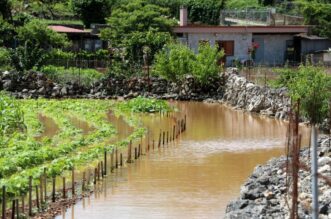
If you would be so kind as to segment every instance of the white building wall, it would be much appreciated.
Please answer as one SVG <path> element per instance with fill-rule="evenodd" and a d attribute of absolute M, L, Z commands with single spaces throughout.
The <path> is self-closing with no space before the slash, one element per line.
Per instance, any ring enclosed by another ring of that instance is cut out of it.
<path fill-rule="evenodd" d="M 209 41 L 209 42 L 211 46 L 215 46 L 215 42 L 218 41 L 234 41 L 234 55 L 232 56 L 228 56 L 226 57 L 227 65 L 231 65 L 233 60 L 237 59 L 240 60 L 245 60 L 249 59 L 248 48 L 251 46 L 252 42 L 252 33 L 229 33 L 219 34 L 209 33 L 211 34 L 205 33 L 191 33 L 187 34 L 187 43 L 190 48 L 197 53 L 198 51 L 199 41 Z"/>

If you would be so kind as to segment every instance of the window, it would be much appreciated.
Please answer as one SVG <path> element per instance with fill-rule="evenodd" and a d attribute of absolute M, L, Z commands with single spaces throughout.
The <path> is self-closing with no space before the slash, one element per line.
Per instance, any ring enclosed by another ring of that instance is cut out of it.
<path fill-rule="evenodd" d="M 219 50 L 225 49 L 224 50 L 224 52 L 226 56 L 234 56 L 234 41 L 216 41 L 216 43 L 218 46 Z"/>

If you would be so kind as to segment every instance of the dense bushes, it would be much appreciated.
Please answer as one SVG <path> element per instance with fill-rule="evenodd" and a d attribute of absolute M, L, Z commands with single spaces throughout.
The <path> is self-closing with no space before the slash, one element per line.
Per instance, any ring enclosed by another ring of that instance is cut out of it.
<path fill-rule="evenodd" d="M 156 55 L 154 67 L 154 74 L 159 75 L 167 79 L 175 82 L 181 80 L 184 76 L 188 74 L 192 74 L 200 83 L 205 84 L 208 82 L 209 78 L 216 77 L 220 71 L 220 67 L 218 64 L 219 59 L 225 54 L 221 51 L 218 51 L 218 47 L 212 47 L 206 43 L 200 44 L 199 48 L 199 52 L 200 53 L 196 54 L 186 46 L 180 44 L 172 43 L 165 46 L 165 48 Z"/>
<path fill-rule="evenodd" d="M 5 48 L 1 48 L 0 46 L 0 69 L 3 68 L 5 68 L 9 66 L 11 61 L 10 58 L 10 52 Z"/>
<path fill-rule="evenodd" d="M 49 66 L 45 66 L 41 68 L 41 71 L 47 75 L 47 77 L 53 80 L 58 83 L 63 84 L 65 84 L 69 82 L 76 83 L 87 86 L 96 81 L 100 79 L 103 75 L 103 74 L 94 69 L 88 69 L 70 68 L 58 67 L 50 65 Z"/>

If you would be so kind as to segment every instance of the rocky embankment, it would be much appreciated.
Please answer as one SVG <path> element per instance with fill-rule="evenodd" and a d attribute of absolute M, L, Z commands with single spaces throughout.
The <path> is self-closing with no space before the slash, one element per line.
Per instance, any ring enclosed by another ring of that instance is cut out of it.
<path fill-rule="evenodd" d="M 64 84 L 57 83 L 49 79 L 45 74 L 33 71 L 28 72 L 24 75 L 14 71 L 8 72 L 8 71 L 0 73 L 0 90 L 5 90 L 10 92 L 18 98 L 36 98 L 40 97 L 51 98 L 90 98 L 107 99 L 121 97 L 128 98 L 132 98 L 140 95 L 144 96 L 148 96 L 165 99 L 188 100 L 198 100 L 200 101 L 208 98 L 219 99 L 223 96 L 221 90 L 223 88 L 224 84 L 222 77 L 214 79 L 207 85 L 203 85 L 195 81 L 193 77 L 188 76 L 179 84 L 171 82 L 161 78 L 153 77 L 149 79 L 145 77 L 135 77 L 127 78 L 119 76 L 114 76 L 108 77 L 87 86 L 83 86 L 76 81 Z"/>
<path fill-rule="evenodd" d="M 278 218 L 289 218 L 289 208 L 287 202 L 291 206 L 290 195 L 287 194 L 286 177 L 286 157 L 275 158 L 271 160 L 265 165 L 256 167 L 253 173 L 242 187 L 239 198 L 228 205 L 226 211 L 225 219 L 237 219 Z M 299 218 L 311 218 L 311 204 L 312 200 L 311 193 L 311 178 L 310 173 L 304 170 L 299 170 Z M 318 152 L 319 156 L 318 163 L 319 168 L 318 169 L 319 173 L 331 179 L 331 150 L 330 139 L 325 136 L 319 139 L 319 143 Z M 331 186 L 328 185 L 325 180 L 319 178 L 319 208 L 320 218 L 331 219 Z M 309 149 L 305 149 L 301 151 L 301 161 L 309 166 Z M 291 193 L 291 186 L 289 190 Z"/>

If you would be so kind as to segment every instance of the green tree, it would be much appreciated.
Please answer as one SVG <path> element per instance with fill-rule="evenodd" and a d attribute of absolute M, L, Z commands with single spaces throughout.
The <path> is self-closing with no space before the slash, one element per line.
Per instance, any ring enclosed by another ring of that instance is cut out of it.
<path fill-rule="evenodd" d="M 193 65 L 192 72 L 193 76 L 201 83 L 203 84 L 207 84 L 209 80 L 209 79 L 217 77 L 220 72 L 219 60 L 224 56 L 224 51 L 218 51 L 220 50 L 216 47 L 211 47 L 209 43 L 201 43 L 199 46 L 198 54 L 196 56 L 195 61 L 191 64 Z"/>
<path fill-rule="evenodd" d="M 112 47 L 117 48 L 121 48 L 125 50 L 126 58 L 132 63 L 143 63 L 143 48 L 147 46 L 150 48 L 150 57 L 154 57 L 154 54 L 163 47 L 165 43 L 171 39 L 171 27 L 177 23 L 173 19 L 169 19 L 169 10 L 153 4 L 149 4 L 144 0 L 136 0 L 127 4 L 118 6 L 118 8 L 114 9 L 111 15 L 107 20 L 107 22 L 110 27 L 101 32 L 101 37 L 110 42 Z"/>
<path fill-rule="evenodd" d="M 192 63 L 195 58 L 194 52 L 186 46 L 181 44 L 175 43 L 170 43 L 165 46 L 160 52 L 156 54 L 155 58 L 155 62 L 153 67 L 154 73 L 174 82 L 182 80 L 186 74 L 191 74 L 192 70 Z"/>
<path fill-rule="evenodd" d="M 301 10 L 305 19 L 305 23 L 310 25 L 314 25 L 313 30 L 314 34 L 316 34 L 322 36 L 331 38 L 331 1 L 327 0 L 323 1 L 312 0 L 314 1 L 302 0 L 297 1 L 301 4 Z"/>
<path fill-rule="evenodd" d="M 40 68 L 47 57 L 47 53 L 52 51 L 53 48 L 63 48 L 69 45 L 69 43 L 65 35 L 60 34 L 48 28 L 46 24 L 44 24 L 37 20 L 32 20 L 25 25 L 17 29 L 18 35 L 17 37 L 19 41 L 20 46 L 12 51 L 12 62 L 17 70 L 22 71 L 31 69 L 34 67 Z"/>
<path fill-rule="evenodd" d="M 91 22 L 92 23 L 99 23 L 104 24 L 105 22 L 105 18 L 109 16 L 110 16 L 112 7 L 114 5 L 115 1 L 116 0 L 72 0 L 72 7 L 75 14 L 82 19 L 83 22 L 86 27 L 90 27 Z"/>
<path fill-rule="evenodd" d="M 11 9 L 12 11 L 10 0 L 1 0 L 0 3 L 0 15 L 2 15 L 3 19 L 9 21 L 13 20 L 12 19 L 12 14 Z"/>
<path fill-rule="evenodd" d="M 2 16 L 0 16 L 0 46 L 4 46 L 9 47 L 13 44 L 13 36 L 15 35 L 15 31 L 13 25 L 12 25 L 2 18 Z"/>

